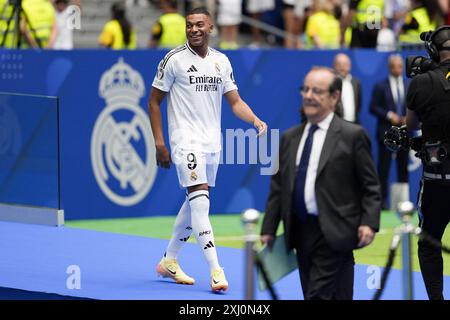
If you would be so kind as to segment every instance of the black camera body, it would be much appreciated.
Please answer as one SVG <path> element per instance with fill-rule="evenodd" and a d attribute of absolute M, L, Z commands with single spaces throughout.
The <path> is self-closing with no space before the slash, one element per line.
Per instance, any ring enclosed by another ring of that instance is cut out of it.
<path fill-rule="evenodd" d="M 404 150 L 406 151 L 410 149 L 416 152 L 415 156 L 421 159 L 427 166 L 437 166 L 442 164 L 449 159 L 449 152 L 450 148 L 448 143 L 443 141 L 425 142 L 421 136 L 410 138 L 408 136 L 408 132 L 406 126 L 399 127 L 393 126 L 388 130 L 386 132 L 384 138 L 384 145 L 392 152 L 398 152 Z"/>
<path fill-rule="evenodd" d="M 412 78 L 418 75 L 435 69 L 438 67 L 438 63 L 434 61 L 431 59 L 421 56 L 407 56 L 406 61 L 406 75 L 408 78 Z"/>
<path fill-rule="evenodd" d="M 416 151 L 416 156 L 419 157 L 422 151 L 423 145 L 422 137 L 421 136 L 410 138 L 409 139 L 407 127 L 405 125 L 400 127 L 396 126 L 392 126 L 389 130 L 387 130 L 384 136 L 384 144 L 391 152 L 395 152 L 412 149 L 412 150 Z"/>

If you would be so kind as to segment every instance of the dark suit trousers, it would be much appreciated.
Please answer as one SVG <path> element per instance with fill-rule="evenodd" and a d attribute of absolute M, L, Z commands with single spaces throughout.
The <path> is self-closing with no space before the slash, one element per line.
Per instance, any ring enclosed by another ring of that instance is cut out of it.
<path fill-rule="evenodd" d="M 352 251 L 345 253 L 335 251 L 327 244 L 320 227 L 317 217 L 308 217 L 304 223 L 297 222 L 298 227 L 297 238 L 297 257 L 302 288 L 305 300 L 352 300 L 353 296 L 354 268 L 354 259 Z"/>
<path fill-rule="evenodd" d="M 388 182 L 391 162 L 392 156 L 392 152 L 386 149 L 386 147 L 383 142 L 384 141 L 379 141 L 379 159 L 378 170 L 381 186 L 383 205 L 386 205 L 386 201 L 388 192 Z M 397 176 L 398 182 L 408 182 L 408 168 L 407 170 L 409 156 L 408 151 L 401 151 L 397 153 L 396 163 L 397 165 Z"/>

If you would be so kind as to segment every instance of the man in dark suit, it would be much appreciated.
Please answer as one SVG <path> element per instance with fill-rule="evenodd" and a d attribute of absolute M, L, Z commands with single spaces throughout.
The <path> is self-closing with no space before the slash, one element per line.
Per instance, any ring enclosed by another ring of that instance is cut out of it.
<path fill-rule="evenodd" d="M 340 53 L 335 56 L 334 61 L 334 68 L 338 74 L 342 77 L 342 86 L 341 99 L 343 110 L 343 118 L 348 121 L 356 123 L 359 123 L 359 112 L 360 114 L 362 100 L 361 85 L 359 80 L 351 75 L 351 61 L 347 54 Z"/>
<path fill-rule="evenodd" d="M 378 120 L 376 136 L 378 141 L 379 151 L 378 172 L 381 185 L 382 195 L 382 201 L 383 208 L 387 208 L 386 202 L 388 190 L 388 182 L 391 160 L 393 155 L 396 155 L 397 171 L 397 177 L 399 182 L 408 182 L 408 151 L 402 151 L 395 153 L 390 152 L 384 145 L 384 133 L 392 126 L 400 126 L 405 124 L 406 117 L 406 86 L 402 78 L 403 70 L 403 61 L 401 56 L 392 54 L 389 58 L 389 77 L 386 79 L 376 84 L 373 90 L 370 106 L 370 113 L 374 115 Z"/>
<path fill-rule="evenodd" d="M 286 131 L 282 136 L 279 157 L 279 170 L 272 178 L 261 234 L 261 242 L 270 246 L 275 237 L 279 222 L 283 220 L 287 249 L 296 249 L 302 287 L 305 299 L 353 299 L 354 264 L 353 249 L 370 244 L 379 228 L 379 218 L 381 199 L 379 183 L 370 148 L 370 141 L 365 131 L 361 126 L 343 120 L 333 113 L 340 100 L 342 80 L 331 68 L 315 67 L 306 75 L 301 92 L 303 99 L 303 113 L 306 117 L 307 121 Z"/>

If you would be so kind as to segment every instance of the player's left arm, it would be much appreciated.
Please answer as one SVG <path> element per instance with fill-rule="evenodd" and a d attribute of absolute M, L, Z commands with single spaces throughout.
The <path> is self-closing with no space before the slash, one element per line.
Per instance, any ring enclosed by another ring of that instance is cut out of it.
<path fill-rule="evenodd" d="M 258 131 L 258 136 L 260 136 L 267 131 L 267 124 L 256 116 L 248 105 L 241 98 L 237 90 L 232 90 L 225 93 L 225 97 L 231 108 L 234 114 L 239 118 L 247 122 L 252 124 Z"/>

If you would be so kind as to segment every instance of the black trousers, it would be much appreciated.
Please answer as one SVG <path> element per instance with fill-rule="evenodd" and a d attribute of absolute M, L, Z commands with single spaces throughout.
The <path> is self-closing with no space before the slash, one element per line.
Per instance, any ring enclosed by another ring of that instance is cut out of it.
<path fill-rule="evenodd" d="M 443 235 L 446 227 L 450 221 L 450 202 L 448 199 L 450 195 L 450 183 L 444 183 L 434 180 L 425 180 L 422 184 L 423 191 L 421 199 L 420 218 L 420 227 L 428 234 L 437 240 L 441 241 Z M 443 261 L 441 249 L 437 248 L 425 241 L 419 239 L 418 246 L 418 253 L 421 271 L 429 299 L 432 300 L 443 300 Z"/>
<path fill-rule="evenodd" d="M 354 259 L 352 251 L 344 253 L 335 251 L 329 246 L 324 237 L 316 217 L 308 217 L 306 221 L 299 224 L 299 231 L 297 234 L 297 259 L 299 267 L 299 271 L 303 293 L 305 300 L 353 300 L 354 269 Z"/>
<path fill-rule="evenodd" d="M 391 163 L 392 157 L 392 152 L 386 149 L 383 141 L 379 141 L 379 154 L 378 171 L 381 187 L 383 206 L 386 206 L 386 202 L 388 191 L 388 182 Z M 397 182 L 408 182 L 408 159 L 409 155 L 408 151 L 401 151 L 396 153 L 397 177 Z"/>

